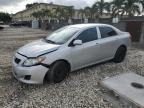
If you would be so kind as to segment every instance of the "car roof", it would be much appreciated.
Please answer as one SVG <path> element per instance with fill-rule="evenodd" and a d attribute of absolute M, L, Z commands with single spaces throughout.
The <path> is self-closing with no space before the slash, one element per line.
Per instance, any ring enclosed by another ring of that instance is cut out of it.
<path fill-rule="evenodd" d="M 69 25 L 69 27 L 84 28 L 87 28 L 97 26 L 110 26 L 111 28 L 111 25 L 98 23 L 90 23 L 88 24 L 81 24 Z"/>
<path fill-rule="evenodd" d="M 122 32 L 120 30 L 113 26 L 108 24 L 96 23 L 88 23 L 86 24 L 80 24 L 70 25 L 67 27 L 72 27 L 82 29 L 86 29 L 91 27 L 104 26 L 110 27 L 117 31 L 118 32 Z"/>

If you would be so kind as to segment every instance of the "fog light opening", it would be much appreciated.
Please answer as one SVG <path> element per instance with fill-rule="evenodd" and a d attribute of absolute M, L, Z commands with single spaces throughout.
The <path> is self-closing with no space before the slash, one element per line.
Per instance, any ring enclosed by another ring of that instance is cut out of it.
<path fill-rule="evenodd" d="M 133 82 L 131 83 L 132 87 L 139 89 L 144 89 L 144 85 L 136 82 Z"/>
<path fill-rule="evenodd" d="M 31 79 L 31 75 L 25 75 L 24 79 L 26 80 L 30 80 Z"/>

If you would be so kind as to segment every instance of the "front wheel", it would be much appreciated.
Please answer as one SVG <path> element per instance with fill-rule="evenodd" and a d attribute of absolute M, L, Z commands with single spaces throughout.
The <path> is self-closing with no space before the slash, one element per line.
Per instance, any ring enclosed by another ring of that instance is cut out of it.
<path fill-rule="evenodd" d="M 118 48 L 115 55 L 113 60 L 115 63 L 119 63 L 123 61 L 125 59 L 126 53 L 127 52 L 126 48 L 121 46 L 121 47 Z"/>
<path fill-rule="evenodd" d="M 70 68 L 68 64 L 66 62 L 62 61 L 57 61 L 57 62 L 53 64 L 49 71 L 48 70 L 47 76 L 49 80 L 50 81 L 56 83 L 58 83 L 64 80 L 68 74 L 70 70 Z"/>

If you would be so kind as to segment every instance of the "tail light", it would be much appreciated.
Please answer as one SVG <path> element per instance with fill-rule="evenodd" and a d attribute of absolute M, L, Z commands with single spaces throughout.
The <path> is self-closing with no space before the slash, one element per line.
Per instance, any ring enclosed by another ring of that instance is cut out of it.
<path fill-rule="evenodd" d="M 129 39 L 132 40 L 132 36 L 129 32 Z"/>

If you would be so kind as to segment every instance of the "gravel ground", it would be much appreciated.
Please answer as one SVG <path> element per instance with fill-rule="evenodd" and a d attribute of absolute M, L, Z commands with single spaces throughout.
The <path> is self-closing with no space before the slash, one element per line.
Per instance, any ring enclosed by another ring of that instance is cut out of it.
<path fill-rule="evenodd" d="M 33 85 L 29 85 L 21 83 L 14 79 L 11 73 L 11 61 L 12 57 L 16 50 L 16 49 L 33 40 L 38 39 L 44 36 L 50 32 L 34 29 L 27 28 L 21 27 L 23 28 L 6 28 L 2 31 L 0 31 L 0 107 L 3 108 L 45 108 L 43 107 L 62 108 L 86 107 L 97 108 L 120 108 L 125 106 L 115 99 L 107 95 L 109 92 L 99 86 L 99 81 L 105 78 L 128 72 L 134 72 L 143 76 L 144 66 L 143 67 L 144 61 L 144 52 L 142 49 L 130 48 L 130 49 L 124 62 L 117 64 L 112 62 L 108 62 L 96 65 L 83 69 L 76 71 L 72 73 L 62 82 L 58 84 L 53 84 Z"/>

